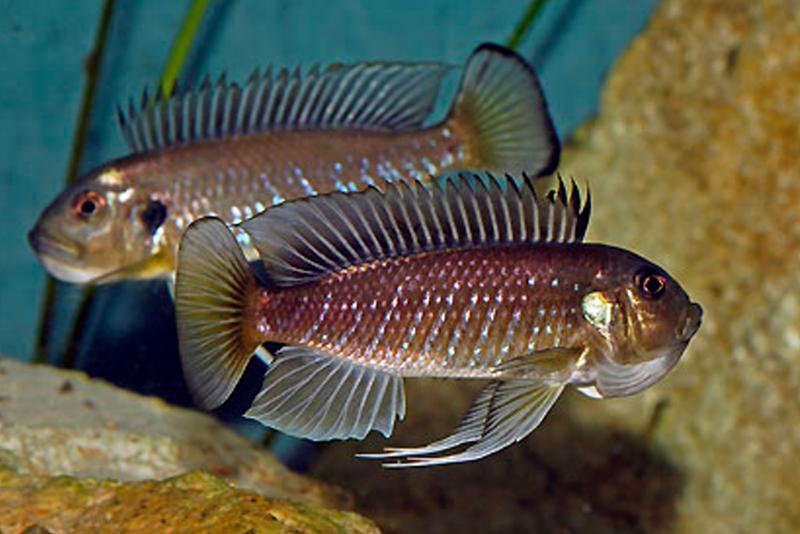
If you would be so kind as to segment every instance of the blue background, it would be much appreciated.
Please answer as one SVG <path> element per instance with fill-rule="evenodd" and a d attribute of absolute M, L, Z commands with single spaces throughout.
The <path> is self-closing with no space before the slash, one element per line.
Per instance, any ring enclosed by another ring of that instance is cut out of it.
<path fill-rule="evenodd" d="M 27 244 L 26 233 L 47 203 L 62 189 L 85 80 L 83 64 L 92 44 L 102 2 L 98 0 L 0 0 L 0 214 L 0 353 L 24 359 L 30 359 L 45 275 Z M 200 74 L 227 71 L 230 79 L 244 79 L 256 66 L 369 59 L 438 60 L 460 65 L 476 45 L 484 41 L 506 42 L 529 0 L 482 1 L 478 0 L 405 0 L 401 1 L 321 0 L 211 0 L 185 74 L 196 80 Z M 602 79 L 621 50 L 643 26 L 656 0 L 551 0 L 518 50 L 539 71 L 557 129 L 563 138 L 596 109 Z M 114 106 L 157 81 L 173 38 L 190 2 L 186 0 L 118 0 L 103 63 L 82 170 L 125 152 L 114 119 Z M 137 300 L 162 291 L 139 283 L 130 290 L 106 290 L 101 296 L 106 302 L 129 299 L 102 328 L 122 327 L 136 320 Z M 60 301 L 62 324 L 78 292 L 68 290 Z"/>

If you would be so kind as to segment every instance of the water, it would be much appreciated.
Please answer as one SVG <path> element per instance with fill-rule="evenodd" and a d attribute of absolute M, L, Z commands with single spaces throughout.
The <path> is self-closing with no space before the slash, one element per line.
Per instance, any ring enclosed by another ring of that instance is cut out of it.
<path fill-rule="evenodd" d="M 30 358 L 44 277 L 24 237 L 41 208 L 62 188 L 84 82 L 82 64 L 91 46 L 100 6 L 96 1 L 49 0 L 46 10 L 38 4 L 2 1 L 0 49 L 4 58 L 4 76 L 0 77 L 1 160 L 0 207 L 4 216 L 0 234 L 3 245 L 0 293 L 0 353 L 23 359 Z M 194 79 L 205 73 L 229 72 L 232 79 L 242 79 L 254 68 L 271 62 L 288 65 L 366 59 L 433 59 L 460 65 L 477 42 L 506 41 L 528 0 L 509 0 L 501 4 L 475 1 L 458 2 L 415 0 L 404 2 L 366 2 L 311 0 L 305 2 L 233 0 L 226 2 L 211 2 L 186 71 Z M 520 45 L 520 53 L 532 60 L 541 75 L 558 131 L 565 136 L 594 111 L 602 78 L 619 51 L 642 26 L 654 1 L 638 2 L 635 8 L 623 1 L 554 0 L 547 5 L 529 37 Z M 157 80 L 174 35 L 190 2 L 172 2 L 119 0 L 113 17 L 82 170 L 122 153 L 124 149 L 114 121 L 114 106 Z M 112 289 L 104 302 L 116 322 L 131 322 L 115 315 L 128 312 L 124 295 L 136 289 Z M 92 333 L 102 337 L 106 328 L 97 324 Z M 65 298 L 63 320 L 74 297 Z"/>

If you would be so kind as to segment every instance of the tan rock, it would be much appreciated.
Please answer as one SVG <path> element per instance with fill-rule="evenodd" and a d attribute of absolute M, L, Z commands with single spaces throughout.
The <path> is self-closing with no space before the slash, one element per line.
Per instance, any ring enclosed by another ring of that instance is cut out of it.
<path fill-rule="evenodd" d="M 634 41 L 607 79 L 598 117 L 580 130 L 565 151 L 561 172 L 591 183 L 594 207 L 589 239 L 630 248 L 666 267 L 705 309 L 704 324 L 680 364 L 660 384 L 634 397 L 597 402 L 575 396 L 560 404 L 539 430 L 520 444 L 475 465 L 438 468 L 431 471 L 378 474 L 378 467 L 344 463 L 353 450 L 375 450 L 386 444 L 381 440 L 334 449 L 320 460 L 315 473 L 339 482 L 360 473 L 359 483 L 370 491 L 356 491 L 360 503 L 380 522 L 404 532 L 448 532 L 479 525 L 482 530 L 512 532 L 528 527 L 543 531 L 718 533 L 722 532 L 800 532 L 800 478 L 796 461 L 800 458 L 800 134 L 800 2 L 779 0 L 664 0 L 641 36 Z M 454 425 L 462 408 L 409 393 L 410 427 L 428 413 L 449 414 Z M 396 443 L 417 444 L 439 438 L 449 427 L 423 437 L 401 425 Z M 432 526 L 435 516 L 450 527 Z M 401 439 L 404 430 L 414 435 L 414 440 Z"/>
<path fill-rule="evenodd" d="M 102 381 L 88 378 L 82 373 L 26 364 L 15 360 L 0 358 L 0 449 L 16 456 L 15 466 L 20 472 L 38 476 L 54 476 L 61 475 L 130 481 L 167 478 L 196 470 L 203 470 L 229 480 L 240 488 L 250 489 L 267 497 L 292 499 L 315 505 L 337 508 L 352 507 L 352 497 L 342 490 L 291 472 L 269 453 L 228 429 L 209 415 L 171 406 L 156 398 L 146 397 L 117 388 Z"/>
<path fill-rule="evenodd" d="M 796 463 L 800 453 L 800 278 L 800 3 L 773 0 L 709 2 L 668 0 L 661 6 L 645 33 L 633 43 L 607 82 L 599 119 L 582 133 L 575 149 L 566 155 L 564 171 L 591 178 L 597 208 L 590 237 L 635 249 L 668 267 L 706 310 L 704 325 L 683 360 L 666 382 L 648 394 L 663 396 L 669 404 L 653 437 L 685 474 L 687 488 L 679 506 L 677 532 L 730 532 L 734 527 L 746 532 L 797 532 L 800 528 L 800 482 Z"/>
<path fill-rule="evenodd" d="M 265 497 L 253 492 L 240 490 L 221 478 L 202 472 L 194 472 L 161 481 L 123 482 L 65 477 L 20 476 L 6 464 L 0 467 L 0 530 L 6 534 L 30 534 L 37 532 L 72 534 L 140 533 L 145 534 L 187 534 L 201 532 L 244 534 L 280 533 L 305 534 L 320 533 L 377 534 L 378 530 L 371 522 L 354 513 L 329 510 L 303 503 Z"/>

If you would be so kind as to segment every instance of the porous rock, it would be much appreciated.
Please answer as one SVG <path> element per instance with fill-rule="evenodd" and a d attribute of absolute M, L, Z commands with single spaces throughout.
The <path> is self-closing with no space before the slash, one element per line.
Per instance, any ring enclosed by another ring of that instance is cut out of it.
<path fill-rule="evenodd" d="M 607 77 L 597 117 L 583 126 L 566 147 L 560 172 L 591 184 L 594 214 L 587 239 L 629 248 L 665 267 L 705 309 L 703 325 L 678 366 L 659 384 L 630 398 L 598 401 L 572 396 L 559 403 L 540 429 L 521 443 L 477 464 L 378 476 L 372 467 L 342 463 L 343 454 L 387 444 L 382 440 L 331 449 L 317 464 L 316 474 L 341 482 L 358 469 L 362 485 L 385 498 L 392 483 L 398 493 L 395 510 L 359 491 L 360 502 L 378 521 L 402 532 L 446 532 L 432 521 L 439 516 L 454 531 L 477 525 L 495 525 L 493 532 L 513 532 L 529 526 L 539 532 L 667 532 L 671 533 L 800 532 L 800 479 L 797 467 L 800 448 L 800 176 L 800 2 L 794 0 L 665 0 Z M 424 390 L 409 396 L 410 426 L 430 413 L 449 422 L 423 438 L 411 427 L 412 440 L 402 439 L 403 424 L 393 444 L 423 444 L 450 432 L 464 406 L 460 388 L 444 383 L 458 402 L 428 401 Z M 419 520 L 419 503 L 429 503 L 427 524 Z"/>
<path fill-rule="evenodd" d="M 119 533 L 175 534 L 205 532 L 264 534 L 282 533 L 303 534 L 330 533 L 353 534 L 375 534 L 379 531 L 371 522 L 352 512 L 336 511 L 284 499 L 276 499 L 236 488 L 229 482 L 205 472 L 193 472 L 159 481 L 124 482 L 107 480 L 21 475 L 10 465 L 7 453 L 0 470 L 0 531 L 6 534 L 60 533 L 69 534 L 115 534 Z"/>
<path fill-rule="evenodd" d="M 629 48 L 607 81 L 598 120 L 583 129 L 565 159 L 564 170 L 579 177 L 590 177 L 596 206 L 590 238 L 632 248 L 666 266 L 705 309 L 704 323 L 681 363 L 664 383 L 628 406 L 659 395 L 667 404 L 653 438 L 685 474 L 686 486 L 678 507 L 676 532 L 730 532 L 734 527 L 743 531 L 797 532 L 800 528 L 800 478 L 796 476 L 800 442 L 800 279 L 800 91 L 800 2 L 776 0 L 741 0 L 721 1 L 665 0 L 643 34 Z"/>
<path fill-rule="evenodd" d="M 168 405 L 161 400 L 132 393 L 74 371 L 66 371 L 0 357 L 0 533 L 20 532 L 33 524 L 57 532 L 181 532 L 231 520 L 231 532 L 285 532 L 375 532 L 372 523 L 354 514 L 334 510 L 352 508 L 352 495 L 338 488 L 292 472 L 267 452 L 205 414 Z M 122 530 L 102 530 L 100 517 L 111 518 Z"/>

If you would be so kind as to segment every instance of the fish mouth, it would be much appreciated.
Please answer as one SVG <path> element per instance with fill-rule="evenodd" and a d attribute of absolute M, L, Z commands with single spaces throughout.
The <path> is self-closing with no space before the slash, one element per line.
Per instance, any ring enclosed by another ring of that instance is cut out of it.
<path fill-rule="evenodd" d="M 699 304 L 691 302 L 684 315 L 685 316 L 682 322 L 682 326 L 678 332 L 678 336 L 681 342 L 687 342 L 692 338 L 699 328 L 702 322 L 703 310 Z"/>
<path fill-rule="evenodd" d="M 29 243 L 47 272 L 56 279 L 69 283 L 82 284 L 89 283 L 105 273 L 77 265 L 82 252 L 78 245 L 58 239 L 41 231 L 37 227 L 28 232 Z"/>
<path fill-rule="evenodd" d="M 37 226 L 28 232 L 28 240 L 33 250 L 41 257 L 50 257 L 59 258 L 65 260 L 76 260 L 80 254 L 80 249 L 76 244 L 67 242 L 42 232 Z"/>

